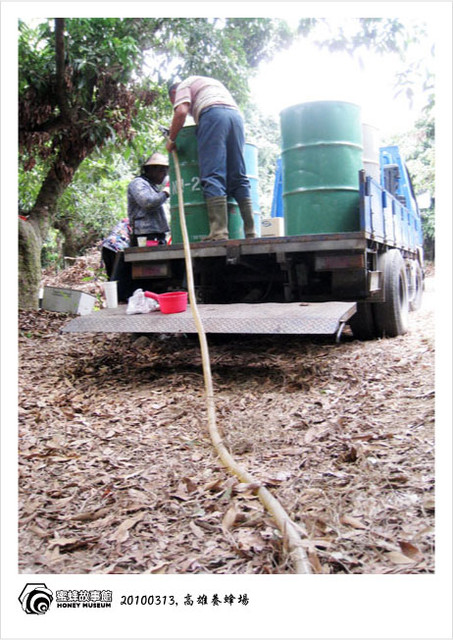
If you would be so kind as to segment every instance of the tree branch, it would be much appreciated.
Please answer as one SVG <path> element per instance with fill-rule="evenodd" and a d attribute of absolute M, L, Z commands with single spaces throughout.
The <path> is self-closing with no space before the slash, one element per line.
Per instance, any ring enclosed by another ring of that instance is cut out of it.
<path fill-rule="evenodd" d="M 62 18 L 55 18 L 55 41 L 56 63 L 56 94 L 62 118 L 65 120 L 70 121 L 71 117 L 69 106 L 68 96 L 65 87 L 65 71 L 66 67 L 65 62 L 65 49 L 64 38 L 65 20 Z"/>

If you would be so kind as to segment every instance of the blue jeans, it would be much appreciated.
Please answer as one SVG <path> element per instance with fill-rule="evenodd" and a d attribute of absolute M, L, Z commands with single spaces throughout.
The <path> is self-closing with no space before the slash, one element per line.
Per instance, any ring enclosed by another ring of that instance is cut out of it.
<path fill-rule="evenodd" d="M 244 156 L 245 138 L 243 119 L 239 111 L 223 106 L 214 106 L 201 113 L 197 129 L 197 137 L 200 175 L 202 188 L 205 198 L 224 196 L 232 197 L 239 201 L 250 197 L 250 183 L 247 176 Z"/>

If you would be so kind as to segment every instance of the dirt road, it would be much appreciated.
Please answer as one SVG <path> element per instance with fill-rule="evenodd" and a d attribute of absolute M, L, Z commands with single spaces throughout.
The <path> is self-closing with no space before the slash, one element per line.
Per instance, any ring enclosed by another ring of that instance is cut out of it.
<path fill-rule="evenodd" d="M 20 573 L 292 573 L 280 532 L 255 496 L 256 487 L 240 483 L 219 464 L 207 432 L 202 371 L 197 340 L 184 337 L 137 339 L 129 335 L 59 334 L 59 329 L 68 318 L 42 311 L 20 313 L 19 357 Z M 394 339 L 359 342 L 346 332 L 338 345 L 329 340 L 293 337 L 233 337 L 209 340 L 218 422 L 227 445 L 237 460 L 278 498 L 296 524 L 315 573 L 431 573 L 434 569 L 434 278 L 428 278 L 422 310 L 411 315 L 409 333 Z"/>

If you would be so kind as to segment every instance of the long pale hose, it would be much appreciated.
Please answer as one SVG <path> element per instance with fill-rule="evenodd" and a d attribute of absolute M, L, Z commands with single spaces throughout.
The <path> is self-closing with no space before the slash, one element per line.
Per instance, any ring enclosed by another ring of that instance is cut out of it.
<path fill-rule="evenodd" d="M 203 371 L 207 406 L 209 433 L 213 444 L 221 460 L 226 467 L 243 482 L 258 484 L 255 478 L 237 463 L 224 445 L 216 424 L 216 412 L 208 346 L 206 336 L 196 301 L 190 247 L 185 218 L 182 184 L 179 162 L 177 153 L 174 149 L 173 155 L 177 186 L 180 223 L 183 239 L 189 299 L 192 313 L 198 333 L 201 350 Z M 286 512 L 281 505 L 265 487 L 260 487 L 257 491 L 257 495 L 264 506 L 273 517 L 287 544 L 290 556 L 294 563 L 295 573 L 302 574 L 311 574 L 310 564 L 295 526 Z"/>

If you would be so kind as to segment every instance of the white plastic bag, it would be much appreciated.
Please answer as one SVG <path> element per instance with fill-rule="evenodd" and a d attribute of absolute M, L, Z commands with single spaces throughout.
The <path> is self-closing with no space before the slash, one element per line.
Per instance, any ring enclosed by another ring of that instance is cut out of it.
<path fill-rule="evenodd" d="M 148 313 L 159 309 L 159 303 L 153 299 L 145 297 L 144 293 L 142 289 L 136 289 L 133 294 L 128 300 L 128 306 L 126 310 L 126 314 L 135 314 Z"/>

